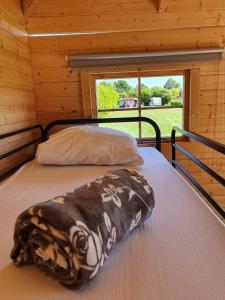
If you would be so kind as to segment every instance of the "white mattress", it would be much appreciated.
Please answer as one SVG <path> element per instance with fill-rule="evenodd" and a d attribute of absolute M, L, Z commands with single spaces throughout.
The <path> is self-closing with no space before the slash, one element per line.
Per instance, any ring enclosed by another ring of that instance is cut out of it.
<path fill-rule="evenodd" d="M 225 227 L 179 174 L 175 171 L 158 151 L 152 148 L 140 148 L 145 161 L 144 166 L 139 168 L 155 191 L 156 206 L 152 216 L 146 223 L 142 225 L 118 245 L 98 275 L 87 288 L 79 291 L 68 290 L 33 266 L 18 268 L 13 265 L 9 257 L 13 242 L 12 238 L 15 219 L 21 211 L 36 203 L 72 190 L 77 186 L 92 179 L 113 167 L 63 167 L 43 166 L 39 165 L 34 161 L 27 164 L 8 180 L 0 186 L 0 299 L 9 300 L 29 300 L 71 300 L 88 299 L 95 300 L 125 300 L 129 299 L 142 300 L 148 299 L 155 300 L 225 300 Z"/>

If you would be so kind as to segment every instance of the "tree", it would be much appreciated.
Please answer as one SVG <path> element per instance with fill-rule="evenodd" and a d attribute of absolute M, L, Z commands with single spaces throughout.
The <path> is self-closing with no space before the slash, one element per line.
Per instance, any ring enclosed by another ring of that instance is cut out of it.
<path fill-rule="evenodd" d="M 153 86 L 151 89 L 152 97 L 160 97 L 161 93 L 163 89 L 161 86 Z"/>
<path fill-rule="evenodd" d="M 174 99 L 178 98 L 180 95 L 180 89 L 178 88 L 174 88 L 170 89 L 173 100 Z"/>
<path fill-rule="evenodd" d="M 180 90 L 180 83 L 175 80 L 176 79 L 170 78 L 166 81 L 166 82 L 163 87 L 166 89 L 168 89 L 179 88 Z"/>
<path fill-rule="evenodd" d="M 171 90 L 166 89 L 162 89 L 161 94 L 162 101 L 162 105 L 166 105 L 168 104 L 171 99 L 172 101 L 172 95 L 170 91 Z"/>
<path fill-rule="evenodd" d="M 120 97 L 124 97 L 128 96 L 131 92 L 132 91 L 132 87 L 128 84 L 126 80 L 116 80 L 118 81 L 114 82 L 114 86 L 116 91 L 117 91 L 118 94 L 119 92 Z"/>
<path fill-rule="evenodd" d="M 138 98 L 138 87 L 133 88 L 135 87 L 131 87 L 131 90 L 129 92 L 129 96 L 136 98 Z"/>
<path fill-rule="evenodd" d="M 155 86 L 151 88 L 152 97 L 160 97 L 162 100 L 162 105 L 168 104 L 168 102 L 172 99 L 172 95 L 170 90 L 168 89 L 163 88 L 160 86 Z"/>
<path fill-rule="evenodd" d="M 140 98 L 141 102 L 143 102 L 145 106 L 148 106 L 149 104 L 150 98 L 152 97 L 152 93 L 151 89 L 147 86 L 143 84 L 141 86 L 141 93 Z"/>
<path fill-rule="evenodd" d="M 110 83 L 107 83 L 103 82 L 98 85 L 97 94 L 98 105 L 98 109 L 110 109 L 115 108 L 118 106 L 119 94 Z"/>

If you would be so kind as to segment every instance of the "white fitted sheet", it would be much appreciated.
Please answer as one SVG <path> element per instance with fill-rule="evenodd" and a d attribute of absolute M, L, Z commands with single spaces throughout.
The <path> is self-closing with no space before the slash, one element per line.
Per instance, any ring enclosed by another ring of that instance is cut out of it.
<path fill-rule="evenodd" d="M 14 175 L 0 186 L 0 299 L 9 300 L 60 300 L 78 300 L 83 299 L 90 300 L 146 300 L 225 300 L 225 229 L 223 225 L 184 179 L 171 166 L 161 154 L 153 148 L 141 148 L 140 151 L 145 161 L 144 166 L 138 168 L 149 182 L 155 193 L 156 206 L 150 219 L 138 228 L 116 247 L 111 256 L 100 271 L 98 275 L 87 288 L 79 291 L 68 290 L 33 266 L 15 267 L 10 260 L 9 256 L 13 243 L 13 231 L 16 218 L 23 210 L 34 204 L 65 193 L 107 171 L 118 167 L 81 166 L 71 167 L 42 166 L 33 161 L 25 165 Z"/>

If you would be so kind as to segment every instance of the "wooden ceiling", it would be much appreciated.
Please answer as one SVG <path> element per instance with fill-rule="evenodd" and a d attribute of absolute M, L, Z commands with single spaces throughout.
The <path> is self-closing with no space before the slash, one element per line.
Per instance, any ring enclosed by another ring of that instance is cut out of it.
<path fill-rule="evenodd" d="M 105 13 L 109 14 L 132 13 L 148 13 L 155 12 L 178 11 L 193 11 L 205 9 L 214 9 L 225 10 L 225 0 L 84 0 L 20 0 L 14 0 L 17 1 L 21 1 L 25 17 L 45 16 L 53 16 L 90 15 L 94 13 L 98 14 Z"/>
<path fill-rule="evenodd" d="M 128 32 L 162 30 L 181 28 L 193 28 L 223 26 L 225 23 L 225 0 L 84 0 L 22 0 L 24 14 L 26 18 L 26 29 L 29 34 L 58 33 L 99 33 Z"/>
<path fill-rule="evenodd" d="M 139 0 L 131 1 L 133 0 L 123 1 L 124 0 L 116 1 L 106 1 L 102 0 L 104 1 L 100 1 L 100 3 L 105 6 L 105 9 L 108 5 L 109 12 L 112 7 L 112 6 L 117 4 L 122 6 L 123 2 L 134 6 L 137 5 L 137 10 L 140 5 L 145 6 L 147 10 L 149 3 L 149 7 L 154 8 L 159 12 L 164 9 L 165 9 L 167 0 Z M 23 10 L 25 17 L 28 17 L 32 15 L 32 14 L 38 7 L 40 4 L 40 7 L 46 6 L 47 9 L 50 5 L 53 6 L 57 6 L 57 2 L 59 2 L 60 1 L 55 1 L 27 0 L 21 0 L 22 4 Z M 88 7 L 89 7 L 93 5 L 92 1 L 86 1 L 85 6 L 83 5 L 83 1 L 76 0 L 66 1 L 66 4 L 65 1 L 61 1 L 61 7 L 64 8 L 68 5 L 66 5 L 69 1 L 71 5 L 67 8 L 71 9 L 75 8 L 81 8 L 79 7 L 84 6 L 87 10 L 88 12 Z M 99 2 L 99 1 L 93 1 L 95 2 Z M 59 8 L 60 4 L 60 2 L 58 6 Z"/>

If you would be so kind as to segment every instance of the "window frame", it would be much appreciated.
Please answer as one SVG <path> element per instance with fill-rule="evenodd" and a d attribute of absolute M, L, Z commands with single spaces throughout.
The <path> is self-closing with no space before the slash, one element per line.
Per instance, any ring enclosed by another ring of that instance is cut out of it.
<path fill-rule="evenodd" d="M 163 76 L 183 75 L 185 79 L 184 82 L 184 92 L 183 115 L 183 128 L 190 131 L 190 124 L 192 121 L 194 113 L 193 110 L 199 102 L 199 95 L 200 69 L 194 65 L 189 66 L 183 65 L 178 67 L 174 68 L 170 66 L 159 66 L 151 68 L 147 68 L 143 67 L 130 69 L 128 68 L 97 69 L 93 70 L 82 70 L 80 74 L 81 76 L 82 97 L 83 109 L 83 114 L 84 118 L 97 118 L 97 114 L 98 112 L 97 108 L 96 85 L 96 80 L 101 79 L 106 79 L 150 77 Z M 162 137 L 162 142 L 170 142 L 170 137 Z M 152 138 L 142 138 L 140 142 L 145 141 L 143 142 L 149 141 L 151 144 Z M 188 139 L 183 136 L 177 138 L 180 141 L 187 141 Z M 191 99 L 195 97 L 195 101 L 194 105 L 191 105 Z M 133 110 L 132 108 L 124 110 Z M 176 109 L 176 106 L 172 107 Z M 156 107 L 159 109 L 162 107 Z M 156 109 L 155 107 L 150 109 Z M 167 107 L 163 107 L 163 109 Z"/>

